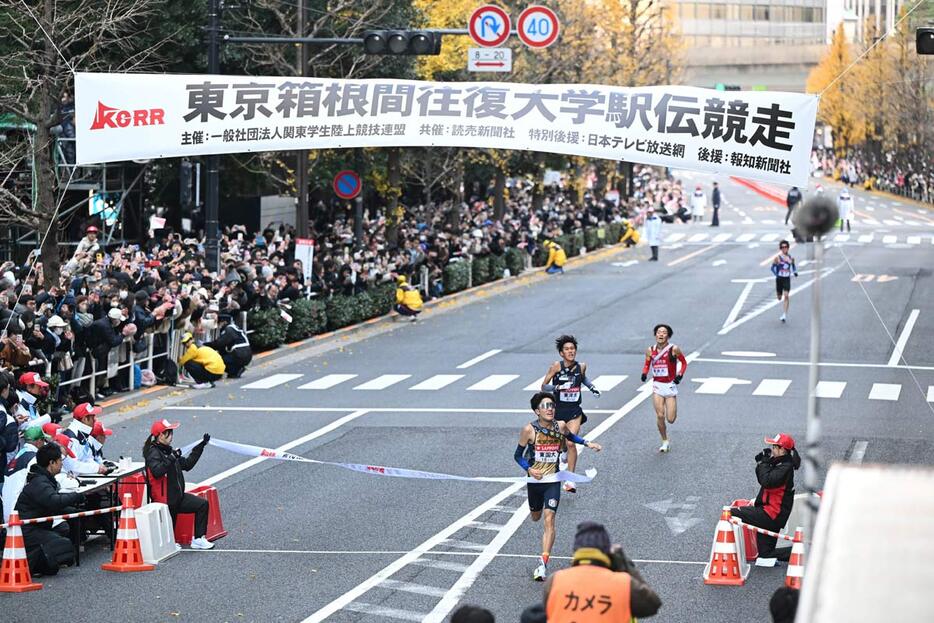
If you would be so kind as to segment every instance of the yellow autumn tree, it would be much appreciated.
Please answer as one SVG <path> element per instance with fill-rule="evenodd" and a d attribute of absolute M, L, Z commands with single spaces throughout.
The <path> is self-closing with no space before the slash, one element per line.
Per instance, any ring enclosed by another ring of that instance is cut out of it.
<path fill-rule="evenodd" d="M 819 63 L 809 74 L 806 87 L 808 92 L 821 94 L 818 119 L 833 129 L 834 147 L 840 155 L 845 155 L 848 148 L 863 141 L 866 135 L 866 127 L 863 117 L 863 110 L 859 103 L 859 89 L 857 88 L 855 74 L 847 72 L 854 58 L 846 40 L 842 23 L 835 30 L 831 44 Z"/>
<path fill-rule="evenodd" d="M 473 45 L 469 37 L 460 35 L 449 35 L 444 37 L 441 54 L 437 56 L 423 56 L 418 58 L 417 73 L 422 79 L 437 79 L 464 70 L 467 62 L 467 50 Z M 465 28 L 472 12 L 479 5 L 477 0 L 413 0 L 413 6 L 425 16 L 425 27 L 433 29 L 456 29 Z"/>

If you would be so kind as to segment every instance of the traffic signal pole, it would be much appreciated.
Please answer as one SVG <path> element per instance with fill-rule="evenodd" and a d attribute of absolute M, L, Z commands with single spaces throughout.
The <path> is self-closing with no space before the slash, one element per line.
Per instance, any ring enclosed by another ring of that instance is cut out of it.
<path fill-rule="evenodd" d="M 297 150 L 296 175 L 297 204 L 296 209 L 296 228 L 298 237 L 309 237 L 308 190 L 308 150 Z M 301 42 L 298 46 L 297 62 L 298 66 L 298 76 L 305 76 L 307 71 L 308 59 L 307 45 Z M 305 29 L 305 0 L 298 0 L 297 19 L 297 31 L 300 37 L 304 37 Z"/>
<path fill-rule="evenodd" d="M 206 266 L 210 272 L 219 271 L 219 155 L 213 154 L 206 157 L 205 229 L 205 254 Z M 208 73 L 216 76 L 220 71 L 220 12 L 222 8 L 222 0 L 209 0 L 208 45 Z"/>

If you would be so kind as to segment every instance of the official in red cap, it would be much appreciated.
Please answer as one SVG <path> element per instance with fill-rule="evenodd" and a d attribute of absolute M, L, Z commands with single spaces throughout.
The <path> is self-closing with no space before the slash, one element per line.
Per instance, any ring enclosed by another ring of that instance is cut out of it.
<path fill-rule="evenodd" d="M 772 437 L 765 437 L 764 442 L 770 445 L 755 456 L 756 466 L 756 475 L 760 489 L 753 506 L 737 507 L 731 508 L 732 515 L 751 525 L 777 532 L 784 528 L 792 509 L 794 500 L 794 472 L 800 467 L 801 459 L 796 449 L 793 437 L 786 433 L 779 433 Z M 787 561 L 790 556 L 790 546 L 776 549 L 777 537 L 756 533 L 759 559 L 777 559 Z"/>
<path fill-rule="evenodd" d="M 193 539 L 191 543 L 191 549 L 212 549 L 215 545 L 206 539 L 209 506 L 207 500 L 185 492 L 185 482 L 183 472 L 191 470 L 195 466 L 210 438 L 210 434 L 204 433 L 202 440 L 184 457 L 181 449 L 173 449 L 172 444 L 175 430 L 180 426 L 180 422 L 172 422 L 161 418 L 153 423 L 143 449 L 147 477 L 150 487 L 150 495 L 153 501 L 168 504 L 174 526 L 178 513 L 194 513 L 195 517 Z"/>
<path fill-rule="evenodd" d="M 49 386 L 41 377 L 37 372 L 27 372 L 20 375 L 18 379 L 18 385 L 20 389 L 17 390 L 18 403 L 14 415 L 20 423 L 34 419 L 39 416 L 36 406 L 36 402 L 47 394 Z"/>
<path fill-rule="evenodd" d="M 66 472 L 89 474 L 93 473 L 106 474 L 110 469 L 104 465 L 102 458 L 98 458 L 95 453 L 96 443 L 91 438 L 93 429 L 97 416 L 102 414 L 102 409 L 90 403 L 85 402 L 77 405 L 73 410 L 73 417 L 72 421 L 63 433 L 71 439 L 71 449 L 75 456 L 64 461 L 64 468 Z"/>

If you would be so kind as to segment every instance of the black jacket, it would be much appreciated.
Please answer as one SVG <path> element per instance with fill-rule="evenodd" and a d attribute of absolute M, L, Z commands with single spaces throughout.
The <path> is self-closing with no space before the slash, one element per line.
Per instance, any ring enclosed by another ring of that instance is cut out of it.
<path fill-rule="evenodd" d="M 794 500 L 794 458 L 790 453 L 779 457 L 765 457 L 756 464 L 756 475 L 760 486 L 760 490 L 755 500 L 755 506 L 760 507 L 774 520 L 783 525 L 787 520 L 791 512 Z"/>
<path fill-rule="evenodd" d="M 185 491 L 185 484 L 183 472 L 191 470 L 196 464 L 200 458 L 204 448 L 204 444 L 200 443 L 194 447 L 188 456 L 176 456 L 173 448 L 153 441 L 145 452 L 145 461 L 152 500 L 165 503 L 171 508 L 179 504 Z"/>
<path fill-rule="evenodd" d="M 238 328 L 228 324 L 221 332 L 215 340 L 205 343 L 205 345 L 223 354 L 230 354 L 247 363 L 251 360 L 251 351 L 249 347 L 249 341 L 245 334 Z M 246 346 L 234 347 L 245 343 Z"/>
<path fill-rule="evenodd" d="M 75 507 L 85 502 L 85 495 L 81 493 L 63 493 L 59 491 L 59 485 L 55 478 L 45 469 L 34 463 L 30 468 L 25 485 L 14 508 L 19 512 L 21 520 L 55 515 L 76 511 Z M 39 524 L 41 526 L 50 527 L 50 524 Z"/>
<path fill-rule="evenodd" d="M 796 204 L 802 200 L 802 195 L 800 191 L 797 187 L 793 187 L 788 193 L 786 199 L 786 203 L 789 208 Z"/>
<path fill-rule="evenodd" d="M 118 329 L 112 325 L 110 318 L 105 316 L 91 323 L 85 331 L 84 336 L 86 345 L 95 355 L 99 356 L 120 345 L 123 341 L 122 333 Z"/>

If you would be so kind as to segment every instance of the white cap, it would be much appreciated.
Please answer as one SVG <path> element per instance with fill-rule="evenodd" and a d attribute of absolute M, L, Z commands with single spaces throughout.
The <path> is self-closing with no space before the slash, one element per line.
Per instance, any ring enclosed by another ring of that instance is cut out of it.
<path fill-rule="evenodd" d="M 127 318 L 122 312 L 120 308 L 114 307 L 108 311 L 108 316 L 109 318 L 121 321 L 125 321 Z"/>
<path fill-rule="evenodd" d="M 53 315 L 48 319 L 47 326 L 50 328 L 63 328 L 68 326 L 66 322 L 58 315 Z"/>

